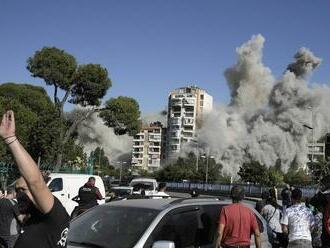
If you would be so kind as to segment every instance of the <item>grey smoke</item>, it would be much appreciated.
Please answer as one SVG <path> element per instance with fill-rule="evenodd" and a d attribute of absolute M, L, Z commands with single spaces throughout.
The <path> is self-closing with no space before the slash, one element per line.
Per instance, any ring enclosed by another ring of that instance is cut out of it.
<path fill-rule="evenodd" d="M 311 141 L 311 131 L 302 125 L 306 124 L 312 126 L 311 110 L 314 114 L 314 135 L 316 140 L 326 133 L 330 131 L 330 91 L 328 87 L 319 85 L 309 86 L 306 76 L 320 65 L 321 60 L 306 48 L 301 48 L 294 57 L 295 61 L 288 66 L 288 70 L 276 81 L 269 68 L 264 66 L 262 62 L 262 53 L 264 38 L 260 35 L 256 35 L 236 50 L 238 55 L 238 62 L 224 72 L 231 92 L 231 102 L 229 106 L 218 106 L 213 112 L 206 116 L 204 126 L 197 134 L 199 144 L 203 144 L 202 151 L 208 150 L 220 162 L 224 165 L 225 172 L 236 173 L 242 164 L 247 161 L 256 160 L 268 166 L 273 166 L 280 160 L 284 172 L 293 164 L 303 167 L 307 160 L 307 143 Z"/>
<path fill-rule="evenodd" d="M 99 118 L 97 113 L 94 113 L 91 117 L 84 121 L 78 128 L 78 141 L 84 145 L 84 151 L 89 155 L 91 151 L 95 150 L 98 147 L 103 147 L 105 154 L 112 163 L 114 166 L 116 161 L 123 161 L 130 162 L 130 157 L 132 146 L 132 137 L 125 135 L 115 135 L 113 128 L 105 126 L 101 118 Z"/>

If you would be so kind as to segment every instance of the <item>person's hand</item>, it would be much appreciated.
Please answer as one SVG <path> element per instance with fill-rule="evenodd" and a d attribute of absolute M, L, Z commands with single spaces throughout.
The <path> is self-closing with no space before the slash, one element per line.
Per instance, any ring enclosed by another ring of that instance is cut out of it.
<path fill-rule="evenodd" d="M 15 137 L 15 125 L 14 112 L 11 110 L 9 110 L 3 115 L 0 127 L 0 136 L 5 140 L 10 137 Z"/>

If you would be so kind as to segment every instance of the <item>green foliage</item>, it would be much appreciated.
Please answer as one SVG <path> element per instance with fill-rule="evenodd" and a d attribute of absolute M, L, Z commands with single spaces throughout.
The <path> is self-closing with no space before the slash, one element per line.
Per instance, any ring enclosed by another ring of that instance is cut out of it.
<path fill-rule="evenodd" d="M 276 167 L 270 167 L 268 170 L 268 179 L 267 186 L 274 186 L 281 185 L 283 183 L 284 177 L 283 172 L 275 166 Z"/>
<path fill-rule="evenodd" d="M 72 90 L 72 98 L 69 102 L 76 104 L 80 104 L 84 106 L 90 105 L 99 106 L 101 102 L 99 99 L 103 97 L 106 93 L 107 89 L 111 87 L 111 81 L 108 77 L 108 73 L 106 69 L 101 67 L 101 65 L 97 64 L 88 64 L 86 65 L 80 65 L 77 70 L 73 77 L 73 81 L 76 86 Z"/>
<path fill-rule="evenodd" d="M 319 184 L 322 180 L 326 178 L 330 178 L 330 162 L 322 161 L 324 162 L 312 162 L 308 163 L 308 167 L 311 173 L 311 175 L 315 183 Z"/>
<path fill-rule="evenodd" d="M 284 175 L 284 179 L 285 183 L 287 183 L 291 185 L 300 186 L 304 186 L 313 184 L 313 182 L 312 178 L 303 168 L 297 170 L 293 169 L 289 169 L 287 173 Z"/>
<path fill-rule="evenodd" d="M 239 170 L 238 174 L 244 182 L 248 182 L 256 184 L 266 185 L 268 181 L 268 173 L 267 168 L 266 166 L 261 164 L 257 161 L 252 161 L 248 163 L 247 162 L 242 165 Z"/>
<path fill-rule="evenodd" d="M 200 181 L 204 182 L 206 177 L 206 167 L 207 159 L 199 158 L 198 165 L 198 170 L 196 170 L 196 160 L 197 158 L 195 154 L 191 152 L 187 157 L 183 158 L 184 157 L 179 157 L 175 163 L 166 166 L 155 173 L 156 178 L 160 181 L 164 181 L 168 180 L 173 181 L 179 181 L 185 179 L 196 181 Z M 213 158 L 209 158 L 208 165 L 208 182 L 212 183 L 213 182 L 221 182 L 224 178 L 221 173 L 222 168 L 221 164 L 217 164 Z"/>
<path fill-rule="evenodd" d="M 90 157 L 93 157 L 94 159 L 94 166 L 97 166 L 100 170 L 104 170 L 102 169 L 109 167 L 110 163 L 109 164 L 109 160 L 107 156 L 105 156 L 105 153 L 103 148 L 97 147 L 95 150 L 90 153 Z"/>
<path fill-rule="evenodd" d="M 106 102 L 105 110 L 100 113 L 100 117 L 104 120 L 105 124 L 110 127 L 114 127 L 118 134 L 123 134 L 127 132 L 132 136 L 139 132 L 141 127 L 139 106 L 136 100 L 132 98 L 123 96 L 119 96 L 118 98 L 112 98 Z"/>
<path fill-rule="evenodd" d="M 40 51 L 36 51 L 33 57 L 28 58 L 27 63 L 27 69 L 31 72 L 33 77 L 38 77 L 43 78 L 48 85 L 54 85 L 64 90 L 68 90 L 72 84 L 72 79 L 77 67 L 77 63 L 75 58 L 71 55 L 62 50 L 55 47 L 43 47 Z"/>

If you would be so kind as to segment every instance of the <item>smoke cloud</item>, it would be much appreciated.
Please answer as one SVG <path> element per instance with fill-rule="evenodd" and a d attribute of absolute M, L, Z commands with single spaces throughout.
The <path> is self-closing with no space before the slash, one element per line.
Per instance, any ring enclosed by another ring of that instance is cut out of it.
<path fill-rule="evenodd" d="M 309 86 L 307 79 L 314 69 L 320 65 L 321 59 L 317 57 L 307 48 L 301 48 L 294 56 L 295 61 L 288 65 L 287 69 L 279 79 L 275 80 L 269 68 L 264 66 L 262 62 L 262 50 L 265 39 L 260 35 L 256 35 L 236 50 L 238 57 L 237 63 L 224 72 L 231 92 L 231 103 L 227 106 L 219 106 L 206 116 L 203 127 L 197 133 L 198 141 L 203 151 L 208 150 L 223 166 L 226 173 L 236 173 L 244 162 L 256 160 L 267 166 L 273 166 L 280 161 L 284 172 L 293 164 L 303 166 L 307 161 L 307 143 L 311 141 L 311 130 L 307 129 L 302 125 L 314 126 L 314 140 L 318 140 L 330 130 L 330 90 L 327 86 L 317 85 Z M 315 120 L 312 123 L 312 112 Z"/>
<path fill-rule="evenodd" d="M 125 161 L 130 162 L 130 158 L 132 146 L 132 137 L 125 135 L 115 135 L 113 128 L 105 126 L 101 118 L 99 118 L 97 113 L 94 113 L 91 117 L 84 121 L 78 128 L 78 142 L 84 144 L 84 151 L 89 155 L 91 151 L 95 150 L 98 147 L 102 147 L 104 150 L 106 156 L 108 157 L 109 161 Z"/>

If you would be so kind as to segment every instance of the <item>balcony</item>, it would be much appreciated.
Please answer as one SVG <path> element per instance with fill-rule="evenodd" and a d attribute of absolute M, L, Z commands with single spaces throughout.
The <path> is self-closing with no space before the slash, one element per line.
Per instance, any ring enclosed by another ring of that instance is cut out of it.
<path fill-rule="evenodd" d="M 160 142 L 161 140 L 161 135 L 159 134 L 160 135 L 153 134 L 155 135 L 150 135 L 149 137 L 149 141 L 155 141 L 158 142 L 156 141 Z"/>
<path fill-rule="evenodd" d="M 195 99 L 193 98 L 185 98 L 183 101 L 183 105 L 186 106 L 195 106 Z"/>
<path fill-rule="evenodd" d="M 182 103 L 181 99 L 175 99 L 171 100 L 171 105 L 174 106 L 181 106 L 182 104 Z"/>
<path fill-rule="evenodd" d="M 193 126 L 194 124 L 194 118 L 189 118 L 185 117 L 183 120 L 183 125 L 188 126 Z"/>
<path fill-rule="evenodd" d="M 132 158 L 131 163 L 134 164 L 138 164 L 142 163 L 143 158 Z"/>
<path fill-rule="evenodd" d="M 134 135 L 133 142 L 136 141 L 144 141 L 144 135 L 136 135 L 135 137 Z"/>
<path fill-rule="evenodd" d="M 153 154 L 160 154 L 161 153 L 159 148 L 159 150 L 149 149 L 148 152 L 148 154 L 152 155 Z"/>
<path fill-rule="evenodd" d="M 139 148 L 144 146 L 143 142 L 142 144 L 133 144 L 133 148 Z"/>

